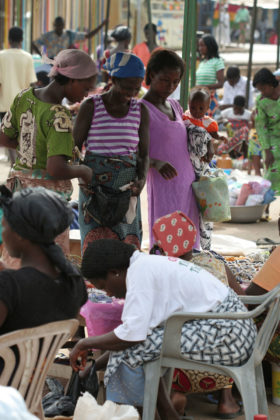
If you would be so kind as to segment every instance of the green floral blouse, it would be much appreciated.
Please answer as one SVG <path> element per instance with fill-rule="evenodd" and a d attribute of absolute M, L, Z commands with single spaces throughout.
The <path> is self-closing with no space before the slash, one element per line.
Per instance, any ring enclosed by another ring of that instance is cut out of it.
<path fill-rule="evenodd" d="M 52 156 L 63 155 L 70 158 L 72 157 L 74 142 L 72 134 L 72 124 L 70 112 L 63 106 L 43 102 L 35 96 L 32 87 L 23 91 L 16 96 L 10 110 L 6 114 L 2 122 L 1 129 L 10 138 L 16 138 L 18 142 L 17 153 L 17 157 L 14 169 L 18 170 L 25 169 L 46 169 L 47 159 Z"/>

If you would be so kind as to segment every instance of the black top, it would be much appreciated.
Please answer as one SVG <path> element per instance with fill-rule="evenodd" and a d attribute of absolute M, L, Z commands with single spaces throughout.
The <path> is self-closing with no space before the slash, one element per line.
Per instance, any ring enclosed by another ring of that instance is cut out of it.
<path fill-rule="evenodd" d="M 31 267 L 25 267 L 18 270 L 3 270 L 0 274 L 0 299 L 4 302 L 7 307 L 8 311 L 7 317 L 4 323 L 0 328 L 0 335 L 15 330 L 38 326 L 43 324 L 77 317 L 80 308 L 87 300 L 87 292 L 84 282 L 81 278 L 69 280 L 60 278 L 54 279 L 39 271 Z"/>

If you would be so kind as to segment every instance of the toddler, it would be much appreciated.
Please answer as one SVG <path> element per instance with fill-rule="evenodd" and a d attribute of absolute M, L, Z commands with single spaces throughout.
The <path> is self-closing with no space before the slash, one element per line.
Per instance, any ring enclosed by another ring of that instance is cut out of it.
<path fill-rule="evenodd" d="M 210 92 L 205 88 L 196 87 L 191 90 L 189 98 L 189 109 L 183 115 L 183 120 L 187 120 L 196 126 L 204 128 L 214 139 L 227 142 L 227 138 L 218 134 L 218 125 L 216 121 L 208 116 L 206 114 L 209 108 L 210 100 Z"/>

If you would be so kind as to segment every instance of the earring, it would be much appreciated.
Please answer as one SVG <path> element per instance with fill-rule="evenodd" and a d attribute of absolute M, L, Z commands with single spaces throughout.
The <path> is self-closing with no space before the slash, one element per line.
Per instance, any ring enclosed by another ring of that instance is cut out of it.
<path fill-rule="evenodd" d="M 115 276 L 118 277 L 119 277 L 119 273 L 116 273 Z"/>

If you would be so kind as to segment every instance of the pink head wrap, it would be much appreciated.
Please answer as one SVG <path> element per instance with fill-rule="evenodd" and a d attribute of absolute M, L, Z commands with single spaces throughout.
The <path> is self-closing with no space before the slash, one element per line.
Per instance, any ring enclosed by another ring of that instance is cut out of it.
<path fill-rule="evenodd" d="M 67 49 L 59 52 L 57 56 L 52 60 L 48 58 L 43 60 L 46 62 L 53 65 L 53 66 L 49 74 L 50 77 L 53 77 L 59 74 L 63 75 L 71 79 L 86 79 L 91 77 L 97 74 L 97 67 L 95 63 L 88 54 L 81 50 L 75 49 Z"/>

